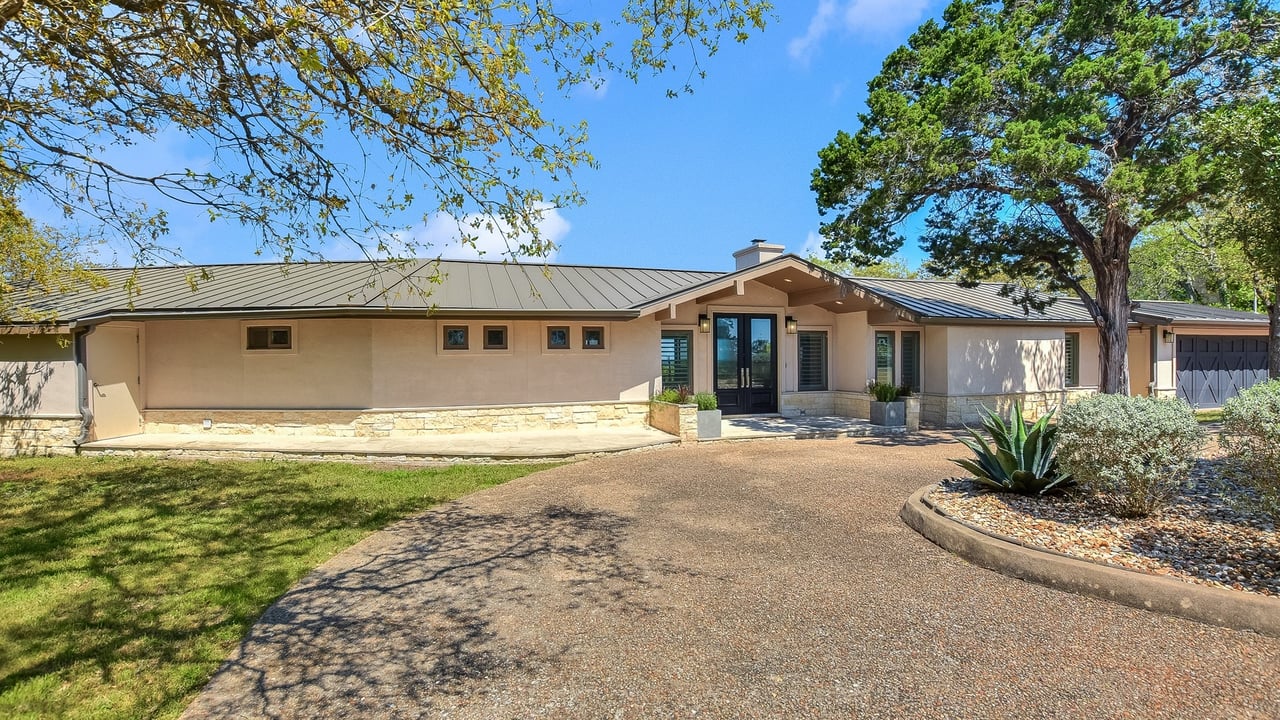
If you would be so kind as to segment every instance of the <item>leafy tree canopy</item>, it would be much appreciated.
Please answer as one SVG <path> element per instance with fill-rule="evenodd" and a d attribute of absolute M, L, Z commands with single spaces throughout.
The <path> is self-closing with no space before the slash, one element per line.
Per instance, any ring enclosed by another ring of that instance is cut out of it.
<path fill-rule="evenodd" d="M 1269 373 L 1272 378 L 1280 378 L 1280 105 L 1271 96 L 1259 100 L 1225 108 L 1209 125 L 1213 142 L 1223 150 L 1228 160 L 1225 171 L 1227 183 L 1221 195 L 1220 231 L 1223 236 L 1240 245 L 1247 261 L 1269 292 L 1268 312 L 1270 324 Z"/>
<path fill-rule="evenodd" d="M 1226 307 L 1242 310 L 1255 310 L 1256 277 L 1238 240 L 1223 235 L 1219 214 L 1206 212 L 1186 220 L 1155 225 L 1142 232 L 1132 250 L 1131 263 L 1130 295 L 1136 299 L 1173 300 Z"/>
<path fill-rule="evenodd" d="M 901 222 L 918 211 L 927 214 L 923 245 L 930 253 L 929 271 L 975 281 L 1001 271 L 1011 277 L 1038 279 L 1077 292 L 1100 325 L 1103 391 L 1126 392 L 1129 252 L 1137 233 L 1155 222 L 1186 218 L 1190 204 L 1217 190 L 1223 182 L 1217 153 L 1201 141 L 1201 119 L 1226 104 L 1267 93 L 1275 78 L 1280 18 L 1273 0 L 1038 0 L 955 0 L 939 22 L 925 22 L 903 47 L 893 52 L 869 87 L 868 108 L 856 133 L 841 132 L 820 154 L 812 184 L 821 212 L 832 217 L 821 227 L 831 259 L 861 262 L 890 255 L 902 247 Z M 1076 267 L 1082 256 L 1092 273 L 1097 289 L 1088 292 Z"/>
<path fill-rule="evenodd" d="M 550 249 L 536 227 L 546 207 L 579 204 L 583 197 L 571 178 L 574 168 L 591 163 L 585 127 L 545 116 L 541 98 L 617 74 L 632 78 L 671 71 L 684 78 L 671 93 L 688 89 L 723 37 L 739 41 L 764 26 L 769 5 L 762 0 L 627 0 L 611 23 L 603 23 L 572 3 L 543 0 L 312 0 L 305 2 L 254 0 L 0 0 L 0 195 L 45 195 L 70 216 L 101 224 L 134 245 L 139 261 L 165 254 L 166 215 L 142 201 L 156 197 L 206 208 L 211 218 L 237 222 L 256 235 L 262 250 L 288 259 L 311 256 L 333 235 L 344 235 L 372 254 L 411 253 L 393 219 L 411 209 L 421 215 L 439 212 L 498 228 L 521 243 L 514 253 L 539 255 Z M 147 146 L 164 132 L 205 143 L 210 160 L 202 167 L 147 169 Z"/>
<path fill-rule="evenodd" d="M 921 277 L 919 270 L 914 270 L 901 258 L 892 257 L 882 261 L 865 264 L 857 264 L 850 261 L 839 262 L 811 255 L 807 258 L 810 262 L 842 275 L 852 277 L 898 278 L 913 279 Z"/>

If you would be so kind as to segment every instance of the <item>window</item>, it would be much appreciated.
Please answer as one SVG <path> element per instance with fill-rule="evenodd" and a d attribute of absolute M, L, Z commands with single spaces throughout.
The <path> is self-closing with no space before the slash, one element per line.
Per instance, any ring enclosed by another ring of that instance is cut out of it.
<path fill-rule="evenodd" d="M 824 331 L 800 331 L 798 335 L 798 387 L 800 391 L 828 390 L 828 334 Z"/>
<path fill-rule="evenodd" d="M 583 337 L 583 349 L 603 349 L 605 346 L 605 336 L 603 327 L 585 327 L 582 329 Z"/>
<path fill-rule="evenodd" d="M 469 348 L 468 335 L 468 326 L 444 326 L 443 332 L 444 336 L 443 348 L 446 350 L 465 350 Z"/>
<path fill-rule="evenodd" d="M 570 345 L 569 334 L 569 327 L 565 326 L 552 326 L 547 328 L 547 349 L 569 349 Z"/>
<path fill-rule="evenodd" d="M 895 384 L 894 362 L 894 332 L 875 332 L 875 379 L 876 383 Z"/>
<path fill-rule="evenodd" d="M 287 350 L 292 349 L 292 328 L 288 326 L 248 326 L 246 330 L 246 350 Z"/>
<path fill-rule="evenodd" d="M 507 330 L 507 326 L 484 326 L 484 349 L 491 350 L 503 350 L 508 349 Z"/>
<path fill-rule="evenodd" d="M 1070 387 L 1075 387 L 1079 385 L 1079 358 L 1080 332 L 1069 332 L 1065 334 L 1064 353 L 1064 370 L 1065 386 Z"/>
<path fill-rule="evenodd" d="M 903 331 L 901 335 L 900 343 L 901 361 L 901 385 L 909 387 L 912 392 L 919 392 L 921 388 L 920 365 L 920 331 Z"/>
<path fill-rule="evenodd" d="M 664 388 L 692 387 L 691 347 L 693 335 L 692 331 L 681 330 L 677 331 L 663 331 L 661 337 L 661 362 L 662 384 Z"/>

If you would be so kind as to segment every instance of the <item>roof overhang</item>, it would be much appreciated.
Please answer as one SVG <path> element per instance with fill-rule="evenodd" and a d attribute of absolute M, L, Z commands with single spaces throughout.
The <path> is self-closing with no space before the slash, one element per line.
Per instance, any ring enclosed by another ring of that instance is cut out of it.
<path fill-rule="evenodd" d="M 636 310 L 570 310 L 538 309 L 534 310 L 435 308 L 391 308 L 381 309 L 362 306 L 330 308 L 253 308 L 198 310 L 176 309 L 162 309 L 138 311 L 111 311 L 77 319 L 71 322 L 69 327 L 84 327 L 116 321 L 219 319 L 234 319 L 251 320 L 257 318 L 298 319 L 317 319 L 336 318 L 369 319 L 401 318 L 408 319 L 450 319 L 495 318 L 531 320 L 629 320 L 641 316 Z"/>
<path fill-rule="evenodd" d="M 843 298 L 853 297 L 875 308 L 890 311 L 903 320 L 915 322 L 919 319 L 916 314 L 856 282 L 792 254 L 787 254 L 774 259 L 703 282 L 645 302 L 633 308 L 642 316 L 654 314 L 682 304 L 729 291 L 743 294 L 745 283 L 752 281 L 767 282 L 774 287 L 788 293 L 791 306 L 815 304 L 830 306 L 844 304 Z M 787 284 L 802 277 L 820 281 L 808 284 L 810 288 L 791 291 Z M 778 279 L 777 283 L 769 282 L 771 277 Z"/>

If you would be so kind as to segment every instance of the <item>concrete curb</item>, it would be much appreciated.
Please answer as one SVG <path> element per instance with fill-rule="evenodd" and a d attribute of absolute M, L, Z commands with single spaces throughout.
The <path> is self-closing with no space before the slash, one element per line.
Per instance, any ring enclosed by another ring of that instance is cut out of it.
<path fill-rule="evenodd" d="M 915 492 L 903 506 L 900 516 L 907 525 L 935 544 L 972 563 L 1008 576 L 1062 590 L 1213 625 L 1280 637 L 1280 599 L 1183 582 L 1175 579 L 1110 567 L 1015 543 L 953 520 L 929 502 L 925 496 L 935 486 L 929 485 Z"/>

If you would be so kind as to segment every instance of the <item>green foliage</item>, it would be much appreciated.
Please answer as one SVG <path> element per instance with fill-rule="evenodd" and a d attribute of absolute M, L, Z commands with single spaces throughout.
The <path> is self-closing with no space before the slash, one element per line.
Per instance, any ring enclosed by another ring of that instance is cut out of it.
<path fill-rule="evenodd" d="M 992 446 L 975 430 L 967 429 L 973 439 L 963 438 L 959 440 L 975 453 L 975 459 L 952 459 L 956 464 L 972 473 L 976 482 L 992 490 L 1029 495 L 1042 495 L 1062 490 L 1075 484 L 1074 478 L 1060 470 L 1056 456 L 1057 428 L 1049 423 L 1054 412 L 1047 413 L 1032 423 L 1024 421 L 1022 403 L 1016 402 L 1010 410 L 1010 416 L 1007 423 L 994 411 L 984 408 L 983 424 L 992 439 Z"/>
<path fill-rule="evenodd" d="M 313 568 L 373 531 L 436 504 L 548 467 L 495 464 L 395 470 L 332 463 L 231 462 L 205 463 L 63 458 L 0 461 L 0 676 L 0 718 L 175 718 L 235 648 L 250 625 L 286 590 Z M 531 531 L 523 519 L 511 531 L 513 541 Z"/>
<path fill-rule="evenodd" d="M 653 396 L 652 400 L 662 402 L 678 404 L 689 404 L 693 396 L 689 388 L 683 385 L 676 388 L 667 388 Z"/>
<path fill-rule="evenodd" d="M 922 274 L 917 270 L 912 270 L 903 259 L 894 257 L 878 262 L 867 264 L 858 264 L 848 261 L 838 262 L 812 255 L 807 258 L 810 262 L 847 277 L 899 278 L 912 279 L 919 278 Z"/>
<path fill-rule="evenodd" d="M 1219 214 L 1205 210 L 1191 219 L 1155 225 L 1143 233 L 1131 253 L 1130 295 L 1136 299 L 1173 300 L 1245 310 L 1254 310 L 1255 276 L 1239 239 L 1224 236 Z"/>
<path fill-rule="evenodd" d="M 1280 380 L 1271 380 L 1243 391 L 1226 402 L 1222 410 L 1223 429 L 1221 439 L 1222 448 L 1246 471 L 1239 477 L 1257 490 L 1262 503 L 1280 520 Z"/>
<path fill-rule="evenodd" d="M 1204 433 L 1189 405 L 1180 399 L 1114 395 L 1095 395 L 1073 401 L 1063 410 L 1059 426 L 1059 456 L 1062 467 L 1110 511 L 1124 517 L 1143 517 L 1158 511 L 1185 486 L 1204 441 Z"/>
<path fill-rule="evenodd" d="M 672 72 L 679 80 L 669 93 L 688 92 L 723 39 L 742 42 L 765 25 L 771 7 L 762 0 L 627 0 L 600 11 L 565 1 L 515 2 L 408 0 L 326 0 L 266 2 L 203 0 L 199 2 L 21 0 L 0 2 L 0 46 L 7 61 L 0 68 L 0 185 L 17 195 L 41 194 L 86 225 L 100 221 L 144 259 L 177 251 L 161 242 L 169 230 L 167 218 L 143 201 L 161 198 L 202 207 L 257 236 L 262 252 L 287 259 L 316 257 L 336 235 L 355 243 L 371 256 L 433 254 L 402 233 L 407 213 L 452 215 L 468 240 L 487 228 L 503 233 L 512 254 L 546 255 L 552 245 L 537 230 L 545 210 L 583 202 L 572 173 L 592 163 L 585 123 L 546 115 L 546 94 L 567 95 L 616 75 L 630 80 Z M 187 166 L 149 168 L 150 154 L 119 150 L 132 145 L 166 141 L 170 137 L 196 139 L 211 150 Z"/>
<path fill-rule="evenodd" d="M 106 281 L 78 258 L 79 250 L 74 238 L 67 237 L 50 228 L 39 227 L 23 214 L 12 197 L 0 193 L 0 323 L 40 323 L 56 320 L 54 316 L 34 309 L 33 301 L 39 298 L 84 288 L 101 288 Z"/>
<path fill-rule="evenodd" d="M 922 243 L 929 254 L 928 273 L 970 282 L 1001 273 L 1024 282 L 1005 285 L 1004 292 L 1028 310 L 1046 304 L 1031 288 L 1070 289 L 1078 294 L 1102 328 L 1103 389 L 1117 393 L 1127 388 L 1128 254 L 1136 234 L 1154 222 L 1186 218 L 1190 204 L 1213 194 L 1222 186 L 1221 153 L 1202 141 L 1198 123 L 1222 106 L 1271 91 L 1280 30 L 1274 5 L 1200 0 L 1175 4 L 1146 0 L 1049 0 L 1033 3 L 1016 0 L 954 0 L 938 21 L 929 20 L 885 60 L 879 75 L 870 82 L 866 110 L 856 133 L 840 132 L 820 153 L 812 184 L 820 211 L 830 218 L 820 227 L 829 259 L 864 264 L 893 255 L 903 247 L 902 222 L 917 213 L 926 214 Z M 1082 256 L 1097 284 L 1091 293 L 1077 267 Z"/>
<path fill-rule="evenodd" d="M 714 393 L 704 392 L 694 394 L 693 400 L 697 405 L 700 411 L 718 410 L 718 399 Z"/>
<path fill-rule="evenodd" d="M 874 397 L 876 401 L 883 402 L 893 402 L 898 399 L 900 392 L 900 388 L 893 384 L 873 381 L 868 383 L 867 392 Z"/>

